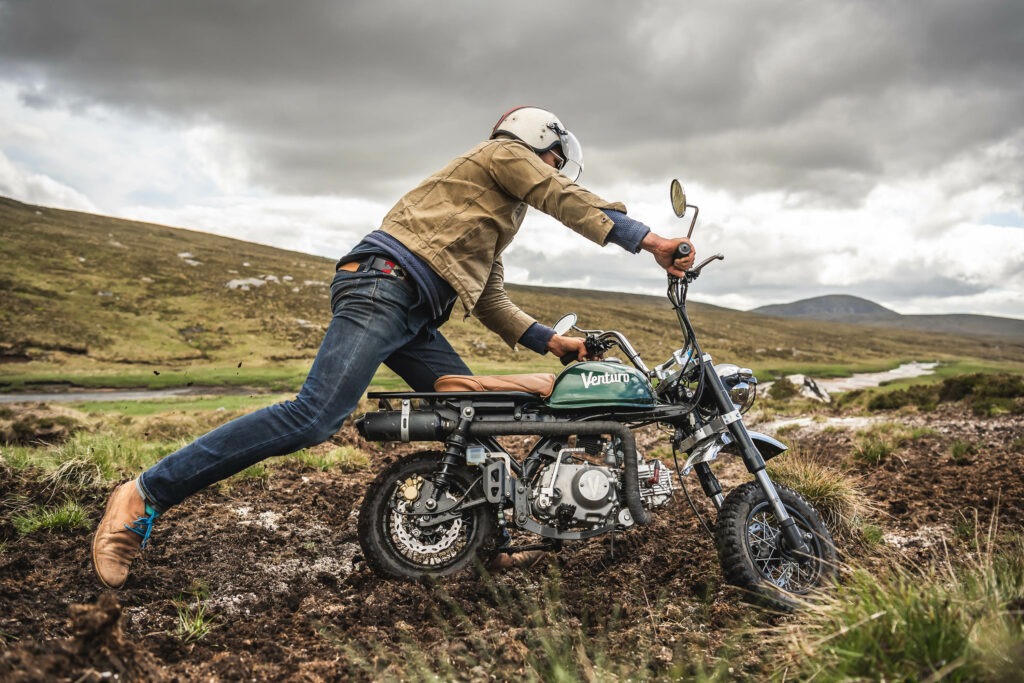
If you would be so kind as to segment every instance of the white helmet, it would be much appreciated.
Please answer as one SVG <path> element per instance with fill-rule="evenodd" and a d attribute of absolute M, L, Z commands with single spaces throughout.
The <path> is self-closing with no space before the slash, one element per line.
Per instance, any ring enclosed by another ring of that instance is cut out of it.
<path fill-rule="evenodd" d="M 556 152 L 563 160 L 557 169 L 574 182 L 578 179 L 583 169 L 582 149 L 576 137 L 564 128 L 558 118 L 551 112 L 536 107 L 525 106 L 515 108 L 503 114 L 492 130 L 491 140 L 503 134 L 527 143 L 538 154 L 560 147 Z"/>

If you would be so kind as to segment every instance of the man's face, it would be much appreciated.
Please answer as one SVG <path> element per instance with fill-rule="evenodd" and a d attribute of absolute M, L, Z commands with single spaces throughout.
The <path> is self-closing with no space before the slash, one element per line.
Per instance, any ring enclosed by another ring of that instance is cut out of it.
<path fill-rule="evenodd" d="M 539 156 L 544 162 L 556 169 L 560 169 L 564 165 L 565 161 L 561 154 L 559 149 L 556 147 L 541 153 Z"/>

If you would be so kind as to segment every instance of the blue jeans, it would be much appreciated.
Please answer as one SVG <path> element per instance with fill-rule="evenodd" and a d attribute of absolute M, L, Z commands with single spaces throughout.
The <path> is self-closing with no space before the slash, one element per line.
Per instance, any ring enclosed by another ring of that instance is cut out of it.
<path fill-rule="evenodd" d="M 296 399 L 269 406 L 225 424 L 166 457 L 140 476 L 140 487 L 152 506 L 161 512 L 210 485 L 270 457 L 288 454 L 325 441 L 340 429 L 344 420 L 356 407 L 381 363 L 385 363 L 417 391 L 432 391 L 435 379 L 445 374 L 472 374 L 467 366 L 433 325 L 429 304 L 421 300 L 414 282 L 377 272 L 356 273 L 338 270 L 331 287 L 333 316 L 310 371 Z"/>

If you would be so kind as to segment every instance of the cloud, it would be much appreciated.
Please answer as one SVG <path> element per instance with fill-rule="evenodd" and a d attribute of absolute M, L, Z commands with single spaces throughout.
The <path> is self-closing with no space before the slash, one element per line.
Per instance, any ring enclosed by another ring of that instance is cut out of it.
<path fill-rule="evenodd" d="M 535 103 L 555 109 L 585 144 L 587 188 L 629 205 L 631 214 L 669 235 L 686 228 L 667 210 L 666 181 L 681 175 L 701 209 L 697 250 L 727 254 L 694 288 L 697 298 L 742 308 L 838 291 L 872 297 L 895 309 L 977 310 L 1024 316 L 1019 229 L 1024 211 L 1024 88 L 1022 84 L 1024 5 L 1016 0 L 758 2 L 618 3 L 524 0 L 511 7 L 461 0 L 441 4 L 402 0 L 381 3 L 253 3 L 240 0 L 141 3 L 125 0 L 0 2 L 0 193 L 54 197 L 51 203 L 94 205 L 102 212 L 192 227 L 334 257 L 373 226 L 402 192 L 487 135 L 497 115 L 514 104 Z M 649 257 L 593 246 L 544 217 L 532 215 L 505 257 L 510 280 L 663 293 L 663 277 Z"/>
<path fill-rule="evenodd" d="M 483 137 L 496 116 L 508 105 L 530 100 L 555 108 L 618 174 L 652 181 L 681 159 L 700 165 L 702 178 L 738 193 L 766 190 L 815 191 L 828 197 L 846 185 L 864 195 L 878 172 L 914 173 L 967 146 L 997 142 L 1020 130 L 1024 98 L 1019 83 L 1021 9 L 1011 0 L 893 4 L 826 2 L 795 8 L 788 2 L 603 5 L 571 0 L 558 4 L 525 0 L 510 12 L 466 0 L 441 6 L 405 1 L 379 6 L 313 1 L 298 11 L 288 4 L 190 1 L 163 4 L 108 1 L 84 4 L 72 2 L 4 3 L 0 55 L 30 106 L 104 107 L 225 129 L 252 160 L 251 178 L 263 187 L 287 193 L 393 193 Z M 604 169 L 595 175 L 599 183 L 613 179 Z"/>
<path fill-rule="evenodd" d="M 122 217 L 168 225 L 183 227 L 290 250 L 336 258 L 345 254 L 368 232 L 378 226 L 388 207 L 371 201 L 333 197 L 279 196 L 269 197 L 225 196 L 207 203 L 164 208 L 141 205 L 122 207 L 117 213 Z"/>
<path fill-rule="evenodd" d="M 96 212 L 97 208 L 85 195 L 45 175 L 31 172 L 17 166 L 0 151 L 0 196 L 7 196 L 27 203 L 73 210 Z"/>
<path fill-rule="evenodd" d="M 987 191 L 952 189 L 970 164 L 956 162 L 921 181 L 877 188 L 860 206 L 837 210 L 791 203 L 789 195 L 777 191 L 739 198 L 692 183 L 687 188 L 689 201 L 700 206 L 700 219 L 694 234 L 699 260 L 721 251 L 726 260 L 713 263 L 693 287 L 694 298 L 741 310 L 831 293 L 848 293 L 872 299 L 900 312 L 986 312 L 997 315 L 1024 316 L 1024 301 L 1018 293 L 1024 290 L 1024 242 L 1018 229 L 986 224 L 981 219 L 991 207 L 1008 205 Z M 665 277 L 648 254 L 631 255 L 612 245 L 600 250 L 549 219 L 531 214 L 504 258 L 510 281 L 556 286 L 575 286 L 663 295 Z M 684 234 L 688 221 L 679 222 L 668 212 L 667 187 L 621 186 L 613 196 L 632 196 L 629 213 L 657 227 L 662 234 Z M 992 291 L 1004 291 L 1003 298 L 988 296 Z M 941 234 L 928 227 L 942 225 Z M 984 153 L 974 163 L 986 163 Z"/>

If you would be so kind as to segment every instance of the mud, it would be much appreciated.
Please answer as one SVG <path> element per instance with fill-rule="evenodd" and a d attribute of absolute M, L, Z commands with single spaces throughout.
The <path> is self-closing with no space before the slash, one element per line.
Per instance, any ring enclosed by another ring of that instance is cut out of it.
<path fill-rule="evenodd" d="M 744 628 L 770 626 L 778 617 L 753 610 L 722 580 L 714 548 L 681 494 L 656 513 L 652 526 L 618 536 L 569 545 L 539 568 L 490 575 L 472 572 L 431 585 L 385 581 L 367 570 L 356 539 L 355 512 L 373 472 L 322 472 L 290 464 L 271 468 L 268 480 L 237 479 L 200 493 L 159 520 L 150 546 L 135 565 L 127 586 L 117 593 L 100 589 L 89 565 L 89 531 L 17 535 L 9 519 L 15 508 L 50 501 L 55 493 L 31 475 L 0 468 L 0 598 L 0 680 L 348 680 L 419 679 L 433 671 L 444 680 L 540 679 L 563 656 L 587 679 L 589 666 L 637 679 L 692 675 L 714 667 L 713 657 Z M 999 529 L 1019 532 L 1024 521 L 1024 420 L 1020 416 L 978 419 L 958 408 L 946 406 L 936 413 L 885 415 L 886 420 L 933 430 L 898 448 L 878 466 L 859 462 L 851 456 L 858 435 L 847 429 L 795 425 L 782 437 L 803 453 L 850 471 L 879 511 L 876 522 L 885 532 L 884 550 L 899 550 L 908 563 L 958 547 L 966 523 L 997 521 Z M 179 612 L 203 605 L 213 620 L 209 635 L 192 642 L 176 634 Z M 759 678 L 766 674 L 755 643 L 730 659 L 736 677 Z M 76 493 L 96 524 L 108 491 L 89 488 Z M 402 453 L 359 442 L 381 465 Z M 974 444 L 974 453 L 954 459 L 949 444 L 956 439 Z M 839 549 L 864 554 L 854 539 L 839 537 Z M 666 447 L 656 434 L 640 439 L 643 448 Z M 691 480 L 690 494 L 703 498 Z"/>

